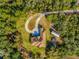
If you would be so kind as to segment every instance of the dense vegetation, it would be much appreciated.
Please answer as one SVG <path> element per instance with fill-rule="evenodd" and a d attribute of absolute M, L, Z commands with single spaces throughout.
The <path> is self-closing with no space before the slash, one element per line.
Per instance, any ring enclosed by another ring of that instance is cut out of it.
<path fill-rule="evenodd" d="M 22 37 L 22 33 L 19 32 L 21 31 L 18 32 L 17 26 L 16 22 L 20 20 L 20 18 L 24 19 L 24 20 L 28 17 L 26 17 L 30 11 L 39 12 L 45 12 L 50 11 L 63 10 L 78 9 L 79 9 L 78 5 L 77 4 L 77 0 L 0 0 L 0 56 L 3 56 L 4 54 L 4 59 L 22 59 L 22 58 L 20 54 L 20 52 L 18 52 L 17 45 L 18 40 L 19 42 L 18 37 L 22 39 L 23 39 Z M 58 59 L 56 58 L 60 59 L 61 57 L 70 56 L 74 55 L 79 56 L 79 42 L 78 44 L 79 38 L 79 16 L 76 14 L 55 14 L 51 15 L 48 15 L 47 18 L 49 20 L 55 24 L 55 27 L 56 29 L 61 35 L 63 37 L 64 43 L 63 45 L 57 48 L 53 47 L 49 50 L 51 51 L 46 51 L 46 58 L 49 59 L 56 59 L 54 58 Z M 32 55 L 37 57 L 37 54 L 34 54 Z M 42 57 L 38 58 L 40 59 Z"/>

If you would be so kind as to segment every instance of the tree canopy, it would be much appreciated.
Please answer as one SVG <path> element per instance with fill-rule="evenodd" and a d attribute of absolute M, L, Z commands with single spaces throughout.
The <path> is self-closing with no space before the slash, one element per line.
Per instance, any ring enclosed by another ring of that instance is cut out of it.
<path fill-rule="evenodd" d="M 4 59 L 22 59 L 21 55 L 17 48 L 17 42 L 21 40 L 18 39 L 18 37 L 23 40 L 26 37 L 22 38 L 22 32 L 21 34 L 19 30 L 19 33 L 17 27 L 18 25 L 15 23 L 21 19 L 23 20 L 22 24 L 25 20 L 26 22 L 27 17 L 29 12 L 32 11 L 37 13 L 42 12 L 54 11 L 63 10 L 68 10 L 72 9 L 75 10 L 79 9 L 78 5 L 77 4 L 77 0 L 0 0 L 0 53 L 1 51 L 0 56 L 4 56 Z M 56 30 L 60 33 L 64 41 L 64 44 L 61 46 L 57 48 L 53 47 L 48 51 L 46 51 L 46 58 L 48 59 L 55 58 L 53 59 L 57 58 L 55 59 L 59 58 L 58 59 L 60 58 L 61 59 L 61 57 L 69 56 L 73 56 L 74 55 L 79 56 L 79 42 L 78 44 L 79 38 L 79 16 L 76 14 L 63 14 L 59 13 L 61 14 L 55 14 L 49 15 L 48 14 L 47 19 L 55 24 L 55 26 Z M 37 56 L 37 54 L 33 54 L 33 56 L 31 57 L 35 58 L 35 57 L 37 58 L 38 57 L 38 59 L 42 58 Z M 24 27 L 22 26 L 21 26 L 22 28 Z"/>

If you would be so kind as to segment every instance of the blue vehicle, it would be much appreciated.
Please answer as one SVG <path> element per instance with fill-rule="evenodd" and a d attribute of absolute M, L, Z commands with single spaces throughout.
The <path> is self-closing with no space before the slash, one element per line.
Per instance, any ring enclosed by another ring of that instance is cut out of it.
<path fill-rule="evenodd" d="M 36 37 L 39 36 L 40 36 L 40 28 L 39 26 L 36 32 L 35 30 L 34 33 L 31 34 Z"/>
<path fill-rule="evenodd" d="M 3 56 L 0 56 L 0 59 L 3 59 Z"/>

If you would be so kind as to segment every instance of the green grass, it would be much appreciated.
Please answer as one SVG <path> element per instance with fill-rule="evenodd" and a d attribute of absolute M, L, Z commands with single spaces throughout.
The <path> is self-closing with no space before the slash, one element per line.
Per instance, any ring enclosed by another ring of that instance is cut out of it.
<path fill-rule="evenodd" d="M 28 34 L 25 30 L 25 26 L 24 28 L 25 24 L 25 20 L 23 19 L 21 19 L 17 21 L 17 28 L 20 33 L 21 33 L 21 38 L 23 39 L 19 39 L 23 42 L 23 44 L 26 49 L 26 51 L 30 52 L 30 51 L 34 53 L 34 54 L 39 53 L 41 54 L 45 52 L 45 47 L 39 48 L 31 45 L 31 43 L 29 41 L 29 32 Z"/>

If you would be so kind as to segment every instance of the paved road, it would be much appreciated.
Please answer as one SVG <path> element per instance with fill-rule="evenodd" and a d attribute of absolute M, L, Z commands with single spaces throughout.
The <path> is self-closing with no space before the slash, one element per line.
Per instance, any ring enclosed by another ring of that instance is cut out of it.
<path fill-rule="evenodd" d="M 79 14 L 79 10 L 65 10 L 61 11 L 57 11 L 49 12 L 39 13 L 32 16 L 28 18 L 25 24 L 25 28 L 28 33 L 34 33 L 32 32 L 37 31 L 39 22 L 43 16 L 47 15 L 52 14 L 64 13 L 71 14 L 76 13 L 74 14 Z M 28 27 L 29 22 L 33 19 L 31 18 L 38 16 L 36 15 L 40 16 L 36 19 L 36 23 L 34 28 L 32 29 L 34 30 L 29 30 Z M 52 32 L 54 34 L 55 34 L 56 37 L 56 34 Z"/>

